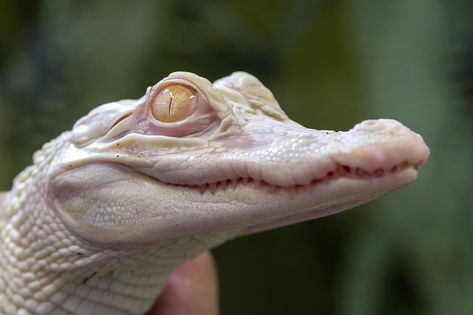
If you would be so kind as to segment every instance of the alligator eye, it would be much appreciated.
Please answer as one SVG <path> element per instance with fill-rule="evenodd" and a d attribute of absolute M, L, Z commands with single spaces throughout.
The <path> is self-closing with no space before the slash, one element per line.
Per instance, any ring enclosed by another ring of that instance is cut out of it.
<path fill-rule="evenodd" d="M 174 122 L 182 120 L 187 116 L 195 101 L 194 90 L 181 85 L 172 85 L 165 88 L 158 93 L 151 104 L 151 111 L 155 119 L 164 122 Z"/>

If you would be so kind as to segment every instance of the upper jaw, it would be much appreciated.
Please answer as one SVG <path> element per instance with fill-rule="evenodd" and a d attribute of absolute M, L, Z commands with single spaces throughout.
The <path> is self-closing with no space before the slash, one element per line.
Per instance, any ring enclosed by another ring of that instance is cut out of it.
<path fill-rule="evenodd" d="M 305 128 L 291 121 L 277 122 L 268 118 L 264 119 L 249 120 L 243 126 L 233 125 L 225 131 L 213 130 L 208 134 L 197 137 L 174 138 L 156 135 L 142 135 L 133 133 L 109 142 L 98 142 L 85 148 L 70 147 L 71 154 L 63 156 L 63 164 L 79 166 L 87 163 L 100 162 L 115 162 L 126 165 L 163 183 L 194 187 L 217 184 L 240 179 L 254 181 L 277 187 L 289 187 L 309 185 L 326 178 L 343 176 L 358 177 L 384 174 L 400 168 L 411 167 L 418 169 L 424 164 L 429 155 L 429 150 L 420 136 L 396 121 L 385 119 L 363 121 L 346 132 L 319 131 Z"/>
<path fill-rule="evenodd" d="M 342 176 L 351 177 L 360 177 L 378 176 L 409 167 L 419 169 L 426 161 L 429 155 L 429 150 L 420 136 L 398 122 L 391 120 L 371 120 L 362 122 L 347 132 L 329 132 L 313 130 L 302 127 L 293 127 L 289 130 L 274 129 L 254 134 L 254 130 L 249 133 L 247 125 L 242 133 L 211 142 L 212 147 L 205 147 L 199 150 L 181 152 L 159 156 L 148 166 L 142 167 L 130 165 L 139 171 L 164 183 L 196 187 L 204 185 L 221 184 L 227 181 L 246 179 L 278 187 L 289 187 L 310 185 L 329 177 L 333 178 Z"/>

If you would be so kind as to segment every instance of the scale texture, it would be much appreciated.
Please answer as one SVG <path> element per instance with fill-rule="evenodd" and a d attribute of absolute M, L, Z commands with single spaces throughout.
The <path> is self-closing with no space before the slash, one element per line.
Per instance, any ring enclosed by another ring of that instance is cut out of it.
<path fill-rule="evenodd" d="M 183 262 L 232 238 L 328 215 L 356 206 L 412 182 L 428 158 L 429 151 L 421 137 L 397 121 L 386 119 L 364 121 L 345 132 L 308 129 L 290 120 L 269 91 L 258 79 L 246 73 L 238 72 L 212 83 L 192 73 L 176 71 L 150 88 L 142 98 L 109 103 L 98 107 L 77 122 L 73 128 L 45 145 L 34 156 L 34 164 L 17 176 L 11 190 L 0 197 L 0 314 L 145 314 L 162 290 L 171 272 Z"/>

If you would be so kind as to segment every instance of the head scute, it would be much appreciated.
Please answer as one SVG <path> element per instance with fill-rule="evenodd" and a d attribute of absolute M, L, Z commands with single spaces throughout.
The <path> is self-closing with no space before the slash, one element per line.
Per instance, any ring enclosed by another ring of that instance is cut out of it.
<path fill-rule="evenodd" d="M 231 75 L 215 82 L 214 85 L 227 87 L 235 90 L 241 93 L 245 98 L 250 106 L 254 109 L 266 115 L 278 120 L 283 121 L 288 120 L 287 116 L 281 108 L 271 91 L 267 88 L 254 76 L 245 72 L 236 72 Z"/>

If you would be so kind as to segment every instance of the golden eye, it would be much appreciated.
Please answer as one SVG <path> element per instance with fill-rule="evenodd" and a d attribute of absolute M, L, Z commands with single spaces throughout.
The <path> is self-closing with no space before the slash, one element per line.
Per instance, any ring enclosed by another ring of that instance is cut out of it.
<path fill-rule="evenodd" d="M 151 106 L 151 110 L 154 117 L 158 120 L 164 122 L 175 122 L 183 119 L 187 116 L 195 101 L 194 90 L 181 85 L 172 85 L 163 89 L 155 97 Z"/>

